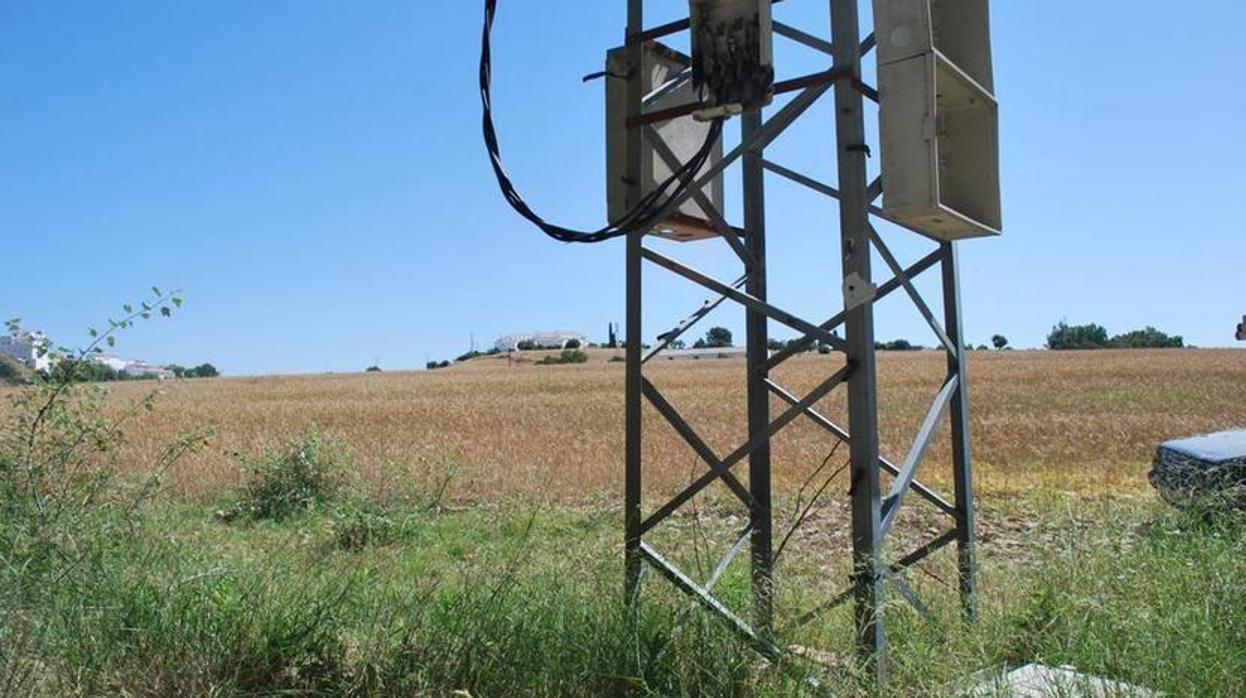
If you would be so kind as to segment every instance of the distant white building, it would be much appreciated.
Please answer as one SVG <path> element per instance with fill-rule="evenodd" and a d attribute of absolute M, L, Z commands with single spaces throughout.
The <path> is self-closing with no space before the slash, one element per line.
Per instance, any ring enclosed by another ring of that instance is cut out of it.
<path fill-rule="evenodd" d="M 88 361 L 107 367 L 118 372 L 123 372 L 129 364 L 134 363 L 129 360 L 110 354 L 102 353 L 95 353 L 87 356 Z"/>
<path fill-rule="evenodd" d="M 33 370 L 42 371 L 50 371 L 51 363 L 50 342 L 43 333 L 35 331 L 18 330 L 15 334 L 0 336 L 0 352 L 10 356 L 16 359 Z"/>
<path fill-rule="evenodd" d="M 514 334 L 501 337 L 495 343 L 495 348 L 502 352 L 519 351 L 521 345 L 535 349 L 564 349 L 574 347 L 587 347 L 588 339 L 586 335 L 574 332 L 550 331 L 524 334 Z"/>
<path fill-rule="evenodd" d="M 161 380 L 170 379 L 174 377 L 173 371 L 162 367 L 151 365 L 142 361 L 130 361 L 120 371 L 131 377 L 144 378 L 155 378 Z"/>
<path fill-rule="evenodd" d="M 150 377 L 162 380 L 174 378 L 174 374 L 171 370 L 150 364 L 141 360 L 132 360 L 105 353 L 96 353 L 88 356 L 87 360 L 131 377 L 140 378 Z"/>

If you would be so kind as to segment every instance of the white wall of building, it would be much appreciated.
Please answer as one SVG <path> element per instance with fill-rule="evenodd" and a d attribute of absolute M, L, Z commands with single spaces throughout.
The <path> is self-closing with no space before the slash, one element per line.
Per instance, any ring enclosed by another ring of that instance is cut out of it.
<path fill-rule="evenodd" d="M 588 339 L 586 335 L 574 332 L 552 331 L 548 332 L 538 332 L 523 334 L 514 334 L 501 337 L 495 343 L 495 348 L 501 352 L 517 351 L 520 344 L 531 342 L 536 349 L 562 349 L 574 342 L 579 342 L 579 347 L 587 347 Z"/>
<path fill-rule="evenodd" d="M 31 369 L 45 371 L 50 370 L 51 362 L 51 357 L 48 351 L 48 340 L 42 333 L 21 331 L 14 335 L 0 336 L 0 352 L 15 358 Z"/>

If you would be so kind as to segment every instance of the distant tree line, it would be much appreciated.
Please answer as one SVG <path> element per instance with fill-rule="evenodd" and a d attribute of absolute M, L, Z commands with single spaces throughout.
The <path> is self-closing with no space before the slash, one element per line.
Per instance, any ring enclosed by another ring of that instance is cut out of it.
<path fill-rule="evenodd" d="M 157 376 L 150 374 L 131 374 L 88 359 L 78 359 L 64 358 L 55 363 L 49 371 L 43 372 L 43 377 L 54 382 L 110 382 L 148 380 L 155 380 Z M 161 367 L 172 372 L 176 378 L 213 378 L 219 376 L 219 372 L 211 363 L 206 363 L 189 368 L 174 364 Z"/>
<path fill-rule="evenodd" d="M 1129 349 L 1156 348 L 1181 348 L 1185 346 L 1184 339 L 1180 336 L 1169 335 L 1151 326 L 1109 337 L 1107 330 L 1099 324 L 1070 325 L 1062 321 L 1053 327 L 1047 338 L 1047 348 L 1053 350 Z"/>
<path fill-rule="evenodd" d="M 172 371 L 177 378 L 214 378 L 220 375 L 216 367 L 209 363 L 204 363 L 197 366 L 189 368 L 174 364 L 169 364 L 163 368 Z"/>

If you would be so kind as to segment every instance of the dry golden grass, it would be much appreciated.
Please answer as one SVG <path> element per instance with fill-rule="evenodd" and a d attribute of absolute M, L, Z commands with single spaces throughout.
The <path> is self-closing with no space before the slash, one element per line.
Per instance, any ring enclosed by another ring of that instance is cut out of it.
<path fill-rule="evenodd" d="M 141 470 L 174 435 L 200 425 L 211 425 L 218 433 L 208 449 L 182 462 L 171 477 L 172 492 L 189 497 L 210 496 L 239 483 L 239 456 L 313 428 L 348 441 L 367 480 L 382 488 L 384 465 L 397 465 L 420 477 L 455 469 L 451 495 L 464 501 L 504 496 L 572 502 L 610 498 L 622 490 L 623 363 L 607 363 L 608 352 L 596 352 L 589 364 L 570 366 L 509 365 L 505 359 L 483 359 L 434 372 L 303 376 L 181 381 L 165 385 L 156 411 L 131 424 L 124 462 Z M 1144 492 L 1145 474 L 1155 443 L 1170 437 L 1246 425 L 1246 350 L 1137 351 L 973 353 L 970 363 L 975 465 L 979 486 L 990 491 L 1010 491 L 1038 485 L 1085 492 Z M 656 363 L 646 372 L 720 455 L 743 442 L 743 362 Z M 886 456 L 901 460 L 945 372 L 941 353 L 884 353 L 879 364 L 881 425 Z M 658 414 L 646 407 L 645 490 L 673 492 L 703 467 Z M 833 444 L 829 435 L 802 417 L 777 436 L 773 451 L 779 488 L 796 487 L 826 456 Z M 837 356 L 805 355 L 783 365 L 776 377 L 795 392 L 808 390 L 837 367 Z M 940 436 L 919 476 L 937 486 L 947 487 L 948 439 Z M 842 424 L 844 417 L 842 387 L 819 407 Z M 140 396 L 151 384 L 119 384 L 112 388 L 119 401 Z M 774 413 L 786 407 L 775 400 Z"/>

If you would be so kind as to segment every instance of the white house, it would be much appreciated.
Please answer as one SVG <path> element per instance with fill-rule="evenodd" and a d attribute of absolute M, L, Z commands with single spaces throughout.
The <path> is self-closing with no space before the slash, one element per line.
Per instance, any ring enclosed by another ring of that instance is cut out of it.
<path fill-rule="evenodd" d="M 518 351 L 521 344 L 526 346 L 530 344 L 533 349 L 563 349 L 577 347 L 587 347 L 588 339 L 586 335 L 574 332 L 556 331 L 523 334 L 514 334 L 501 337 L 495 343 L 495 348 L 502 352 Z"/>
<path fill-rule="evenodd" d="M 103 353 L 95 353 L 87 356 L 88 361 L 107 367 L 115 371 L 120 372 L 125 371 L 127 366 L 134 362 L 111 354 Z"/>
<path fill-rule="evenodd" d="M 18 330 L 15 334 L 0 336 L 0 352 L 13 357 L 31 369 L 41 371 L 50 370 L 51 366 L 50 342 L 43 333 L 35 331 Z"/>
<path fill-rule="evenodd" d="M 152 365 L 140 360 L 127 362 L 120 371 L 132 377 L 153 378 L 160 380 L 170 379 L 174 377 L 174 373 L 170 370 L 162 367 Z"/>

